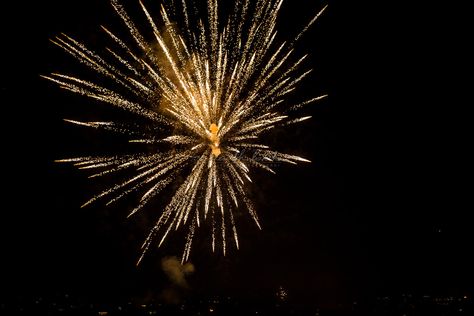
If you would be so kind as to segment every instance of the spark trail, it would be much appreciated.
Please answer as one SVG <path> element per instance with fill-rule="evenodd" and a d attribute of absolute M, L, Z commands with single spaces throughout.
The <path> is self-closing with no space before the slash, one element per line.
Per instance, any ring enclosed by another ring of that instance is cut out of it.
<path fill-rule="evenodd" d="M 309 161 L 301 157 L 274 151 L 262 142 L 262 134 L 276 127 L 297 123 L 310 118 L 293 116 L 299 108 L 322 99 L 325 95 L 298 102 L 291 101 L 291 95 L 299 83 L 312 72 L 301 66 L 307 56 L 295 57 L 294 44 L 327 7 L 324 7 L 295 38 L 293 42 L 277 43 L 277 19 L 283 0 L 235 0 L 233 8 L 226 18 L 222 19 L 217 0 L 207 0 L 202 20 L 197 5 L 189 0 L 175 0 L 162 5 L 159 16 L 153 17 L 143 3 L 139 1 L 149 33 L 140 30 L 117 0 L 111 0 L 112 6 L 127 28 L 132 43 L 127 43 L 107 28 L 102 27 L 116 48 L 107 48 L 107 58 L 101 56 L 78 41 L 64 34 L 56 37 L 53 42 L 99 75 L 95 82 L 68 75 L 54 73 L 43 77 L 56 83 L 63 88 L 127 111 L 134 122 L 141 121 L 154 128 L 155 134 L 137 124 L 126 124 L 119 122 L 81 122 L 74 120 L 65 120 L 73 124 L 125 134 L 131 142 L 147 144 L 147 150 L 140 154 L 81 157 L 58 161 L 72 163 L 80 169 L 93 170 L 91 177 L 105 176 L 123 170 L 132 170 L 134 175 L 98 194 L 84 204 L 88 205 L 100 199 L 108 199 L 107 204 L 113 203 L 132 192 L 142 192 L 140 200 L 129 216 L 139 211 L 171 183 L 179 182 L 176 190 L 144 242 L 139 262 L 155 239 L 162 244 L 170 232 L 184 225 L 188 230 L 182 261 L 188 261 L 195 232 L 205 222 L 210 222 L 213 252 L 218 245 L 226 254 L 229 236 L 239 248 L 235 214 L 239 210 L 246 210 L 260 229 L 260 224 L 256 211 L 246 193 L 246 187 L 251 180 L 250 168 L 259 168 L 274 173 L 268 164 L 281 162 L 294 164 Z"/>

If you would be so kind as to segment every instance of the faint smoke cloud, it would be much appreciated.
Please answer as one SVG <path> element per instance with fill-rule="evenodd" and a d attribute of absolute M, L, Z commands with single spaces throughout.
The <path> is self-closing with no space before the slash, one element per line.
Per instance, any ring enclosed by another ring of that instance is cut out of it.
<path fill-rule="evenodd" d="M 183 265 L 175 256 L 170 257 L 166 257 L 162 259 L 161 264 L 162 269 L 172 283 L 177 286 L 188 290 L 189 286 L 186 280 L 186 276 L 192 274 L 195 270 L 193 263 L 187 263 Z"/>

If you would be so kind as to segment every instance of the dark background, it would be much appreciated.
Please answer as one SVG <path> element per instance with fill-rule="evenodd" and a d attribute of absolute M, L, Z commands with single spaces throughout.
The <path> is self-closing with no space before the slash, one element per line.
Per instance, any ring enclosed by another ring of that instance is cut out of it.
<path fill-rule="evenodd" d="M 292 300 L 337 307 L 359 298 L 401 293 L 474 295 L 472 204 L 467 198 L 472 186 L 467 170 L 467 117 L 461 109 L 471 106 L 464 96 L 469 80 L 463 80 L 466 23 L 457 7 L 412 6 L 401 3 L 370 5 L 353 1 L 349 4 L 335 1 L 303 39 L 297 50 L 311 53 L 310 65 L 316 70 L 299 92 L 309 96 L 328 93 L 331 97 L 305 110 L 314 117 L 310 122 L 277 134 L 271 141 L 309 157 L 313 164 L 297 166 L 280 166 L 276 175 L 260 177 L 254 193 L 264 230 L 260 233 L 249 220 L 241 223 L 241 250 L 232 249 L 228 256 L 212 255 L 205 237 L 196 241 L 191 258 L 197 271 L 188 279 L 191 287 L 188 295 L 229 295 L 250 299 L 273 295 L 280 285 L 284 287 Z M 5 297 L 66 292 L 92 299 L 114 300 L 129 297 L 156 297 L 169 284 L 160 267 L 163 256 L 181 255 L 182 243 L 172 240 L 162 249 L 152 250 L 141 266 L 135 267 L 140 245 L 150 225 L 145 214 L 126 221 L 126 214 L 133 200 L 107 209 L 102 203 L 80 210 L 81 204 L 108 184 L 107 180 L 94 182 L 70 166 L 57 164 L 52 161 L 113 144 L 112 137 L 65 124 L 61 118 L 81 118 L 95 111 L 96 105 L 88 99 L 66 93 L 38 76 L 52 72 L 74 73 L 77 63 L 47 40 L 62 32 L 89 43 L 97 44 L 101 23 L 113 30 L 124 30 L 107 1 L 49 1 L 1 4 L 1 78 L 2 200 L 0 216 L 0 289 Z M 289 38 L 325 4 L 320 1 L 286 1 L 280 21 L 281 40 Z M 138 9 L 136 2 L 128 1 L 128 7 Z M 152 207 L 143 211 L 149 214 L 156 210 Z"/>

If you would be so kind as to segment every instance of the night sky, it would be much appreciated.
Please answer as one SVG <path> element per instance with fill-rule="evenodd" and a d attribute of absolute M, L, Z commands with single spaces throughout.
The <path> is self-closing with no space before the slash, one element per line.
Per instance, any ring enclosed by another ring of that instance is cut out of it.
<path fill-rule="evenodd" d="M 457 8 L 407 7 L 398 3 L 375 6 L 331 2 L 328 9 L 297 46 L 301 54 L 310 53 L 310 64 L 315 70 L 298 91 L 303 95 L 312 96 L 328 93 L 330 98 L 306 108 L 312 120 L 286 130 L 278 130 L 267 138 L 270 143 L 309 158 L 314 163 L 300 166 L 279 166 L 276 175 L 256 174 L 257 183 L 251 191 L 264 229 L 260 232 L 250 220 L 243 218 L 240 225 L 241 250 L 232 249 L 226 257 L 211 254 L 208 237 L 199 235 L 190 258 L 197 271 L 187 279 L 191 287 L 187 295 L 228 295 L 249 299 L 273 295 L 281 285 L 295 301 L 314 302 L 328 306 L 348 303 L 357 298 L 404 292 L 474 294 L 472 204 L 466 197 L 472 185 L 466 169 L 467 119 L 460 109 L 471 105 L 461 96 L 467 84 L 461 82 L 463 48 L 461 39 L 464 20 L 455 18 Z M 0 289 L 4 295 L 68 292 L 85 297 L 111 300 L 124 298 L 156 296 L 170 284 L 159 265 L 164 256 L 181 255 L 183 244 L 177 233 L 162 249 L 150 251 L 141 266 L 135 266 L 142 240 L 146 237 L 153 215 L 166 200 L 166 195 L 134 218 L 126 220 L 133 198 L 108 208 L 102 202 L 80 210 L 80 204 L 112 183 L 107 180 L 92 181 L 71 166 L 56 164 L 54 160 L 106 148 L 114 149 L 120 143 L 111 135 L 66 124 L 61 119 L 99 116 L 109 112 L 89 99 L 65 92 L 39 76 L 50 72 L 81 73 L 79 64 L 48 40 L 61 32 L 102 48 L 100 24 L 124 31 L 107 1 L 88 0 L 74 1 L 46 0 L 32 3 L 2 4 L 0 102 L 2 110 L 2 196 L 0 228 Z M 326 3 L 316 1 L 286 1 L 280 20 L 280 40 L 289 38 Z M 129 7 L 139 9 L 136 1 L 125 1 Z"/>

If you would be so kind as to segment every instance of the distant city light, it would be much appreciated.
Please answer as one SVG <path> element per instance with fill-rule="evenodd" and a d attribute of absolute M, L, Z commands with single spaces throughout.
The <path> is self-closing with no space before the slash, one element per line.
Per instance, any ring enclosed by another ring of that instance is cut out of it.
<path fill-rule="evenodd" d="M 287 292 L 283 287 L 284 286 L 280 286 L 278 289 L 277 293 L 276 294 L 277 298 L 281 301 L 286 301 L 288 297 L 288 293 Z"/>

